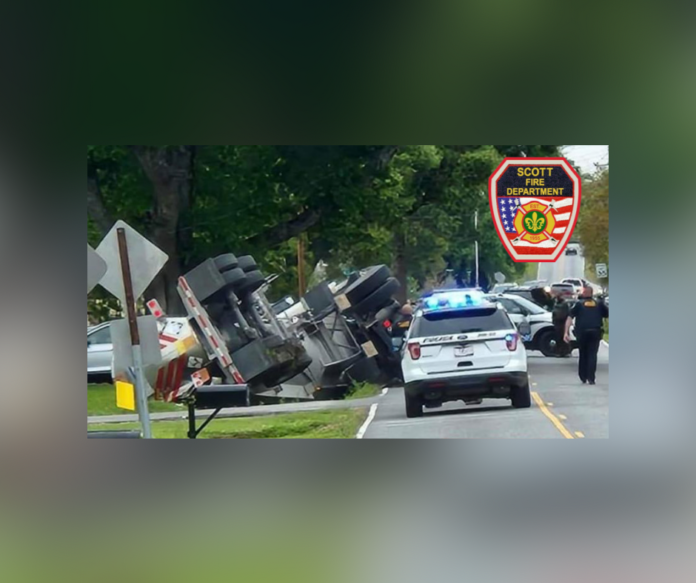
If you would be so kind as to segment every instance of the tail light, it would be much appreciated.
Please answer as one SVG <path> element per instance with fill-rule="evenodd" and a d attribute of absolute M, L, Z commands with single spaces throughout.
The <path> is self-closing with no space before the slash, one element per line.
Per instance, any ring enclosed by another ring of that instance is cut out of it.
<path fill-rule="evenodd" d="M 409 343 L 408 346 L 409 353 L 411 357 L 413 360 L 417 360 L 420 358 L 421 354 L 421 347 L 419 343 Z"/>
<path fill-rule="evenodd" d="M 515 333 L 516 334 L 510 334 L 506 335 L 505 339 L 507 348 L 509 351 L 514 352 L 517 348 L 518 341 L 519 339 L 519 335 Z"/>
<path fill-rule="evenodd" d="M 391 327 L 392 324 L 390 320 L 386 319 L 388 320 L 384 320 L 383 323 L 384 328 L 388 328 Z"/>

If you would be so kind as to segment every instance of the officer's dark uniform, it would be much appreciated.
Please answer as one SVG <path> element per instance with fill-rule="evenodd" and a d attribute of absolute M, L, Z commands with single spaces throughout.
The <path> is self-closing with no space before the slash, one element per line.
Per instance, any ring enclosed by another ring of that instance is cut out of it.
<path fill-rule="evenodd" d="M 566 323 L 570 310 L 568 303 L 561 298 L 558 298 L 557 302 L 553 308 L 552 317 L 553 325 L 556 333 L 557 353 L 560 356 L 567 356 L 570 351 L 570 347 L 564 340 Z"/>
<path fill-rule="evenodd" d="M 608 317 L 608 308 L 605 303 L 591 298 L 579 298 L 570 312 L 570 317 L 575 319 L 575 334 L 578 341 L 579 355 L 579 366 L 578 371 L 581 381 L 594 384 L 597 364 L 597 355 L 601 338 L 603 334 L 603 319 Z"/>

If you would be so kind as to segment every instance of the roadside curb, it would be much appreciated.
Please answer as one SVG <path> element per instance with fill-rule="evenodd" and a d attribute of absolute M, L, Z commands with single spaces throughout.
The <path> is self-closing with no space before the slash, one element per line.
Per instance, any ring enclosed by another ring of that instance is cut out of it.
<path fill-rule="evenodd" d="M 609 348 L 609 346 L 608 342 L 606 342 L 603 338 L 601 341 L 602 344 L 608 348 Z"/>

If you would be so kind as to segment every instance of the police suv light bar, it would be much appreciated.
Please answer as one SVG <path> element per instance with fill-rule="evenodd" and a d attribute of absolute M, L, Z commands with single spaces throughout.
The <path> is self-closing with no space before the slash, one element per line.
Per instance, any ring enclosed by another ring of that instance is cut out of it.
<path fill-rule="evenodd" d="M 459 290 L 455 291 L 450 291 L 439 293 L 435 293 L 423 301 L 424 307 L 427 310 L 459 308 L 480 306 L 486 302 L 485 294 L 477 290 L 468 290 L 464 291 Z"/>

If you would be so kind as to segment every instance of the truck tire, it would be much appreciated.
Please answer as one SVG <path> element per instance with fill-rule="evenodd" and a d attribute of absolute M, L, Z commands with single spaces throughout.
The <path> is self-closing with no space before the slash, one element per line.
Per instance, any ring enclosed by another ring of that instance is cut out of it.
<path fill-rule="evenodd" d="M 261 287 L 265 281 L 265 278 L 260 271 L 254 270 L 246 273 L 245 281 L 237 286 L 236 290 L 238 293 L 243 295 L 255 291 Z"/>
<path fill-rule="evenodd" d="M 386 282 L 366 297 L 356 305 L 353 305 L 350 309 L 353 313 L 361 315 L 374 313 L 378 311 L 387 304 L 391 299 L 393 294 L 399 290 L 400 286 L 399 282 L 394 277 L 389 277 Z"/>
<path fill-rule="evenodd" d="M 242 269 L 238 268 L 232 268 L 221 274 L 227 286 L 231 286 L 235 289 L 238 289 L 240 285 L 244 284 L 247 280 L 247 276 Z"/>
<path fill-rule="evenodd" d="M 241 256 L 237 258 L 238 266 L 241 269 L 245 272 L 248 273 L 259 269 L 253 257 L 251 256 Z"/>
<path fill-rule="evenodd" d="M 391 274 L 389 269 L 384 265 L 380 265 L 369 268 L 363 276 L 347 287 L 344 293 L 352 305 L 354 305 L 360 302 L 384 284 Z"/>
<path fill-rule="evenodd" d="M 229 254 L 224 254 L 217 257 L 214 260 L 215 265 L 221 273 L 234 269 L 238 267 L 238 261 L 235 255 L 228 253 Z"/>
<path fill-rule="evenodd" d="M 531 405 L 531 400 L 530 389 L 528 381 L 524 385 L 511 387 L 511 400 L 513 408 L 529 408 Z"/>
<path fill-rule="evenodd" d="M 384 307 L 378 311 L 375 317 L 376 319 L 381 321 L 386 320 L 391 320 L 401 308 L 401 306 L 399 302 L 393 299 L 392 303 Z"/>
<path fill-rule="evenodd" d="M 423 416 L 423 407 L 422 403 L 420 399 L 416 397 L 408 395 L 407 391 L 404 391 L 405 400 L 405 404 L 406 414 L 407 418 L 417 418 Z"/>

